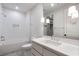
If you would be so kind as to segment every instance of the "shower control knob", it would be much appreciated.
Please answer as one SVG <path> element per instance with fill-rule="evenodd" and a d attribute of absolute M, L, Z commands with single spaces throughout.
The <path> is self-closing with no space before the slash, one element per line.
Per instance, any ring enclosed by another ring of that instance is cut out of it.
<path fill-rule="evenodd" d="M 1 41 L 5 41 L 5 36 L 1 36 Z"/>

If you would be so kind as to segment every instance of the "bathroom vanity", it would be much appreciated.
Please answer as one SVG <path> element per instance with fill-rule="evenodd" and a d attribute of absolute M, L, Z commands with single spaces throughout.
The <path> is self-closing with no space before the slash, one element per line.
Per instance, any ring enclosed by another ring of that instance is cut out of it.
<path fill-rule="evenodd" d="M 49 39 L 44 37 L 43 38 L 39 38 L 35 39 L 32 40 L 32 50 L 31 50 L 33 55 L 38 56 L 79 56 L 79 46 L 67 43 L 66 43 L 62 41 L 57 42 L 52 40 L 51 41 L 49 37 Z"/>
<path fill-rule="evenodd" d="M 32 50 L 32 54 L 36 56 L 59 56 L 57 54 L 52 51 L 51 51 L 45 47 L 35 42 L 33 42 Z"/>

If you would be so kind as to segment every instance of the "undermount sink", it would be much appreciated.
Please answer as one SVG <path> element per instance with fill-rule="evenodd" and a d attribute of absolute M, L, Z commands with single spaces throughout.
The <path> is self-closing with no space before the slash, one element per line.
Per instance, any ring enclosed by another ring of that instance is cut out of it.
<path fill-rule="evenodd" d="M 46 44 L 50 44 L 56 46 L 62 45 L 61 44 L 61 42 L 57 42 L 53 40 L 42 40 L 41 42 L 45 43 Z"/>

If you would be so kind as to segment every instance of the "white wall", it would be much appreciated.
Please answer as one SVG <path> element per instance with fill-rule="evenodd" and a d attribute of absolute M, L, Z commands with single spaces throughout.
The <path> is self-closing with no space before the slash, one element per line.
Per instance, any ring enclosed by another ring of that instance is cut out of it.
<path fill-rule="evenodd" d="M 0 3 L 0 36 L 2 31 L 1 30 L 2 25 L 1 24 L 1 18 L 2 8 Z"/>
<path fill-rule="evenodd" d="M 42 4 L 38 4 L 33 10 L 32 8 L 31 15 L 31 31 L 32 37 L 37 37 L 35 38 L 43 36 L 43 25 L 40 21 L 43 16 L 43 9 Z"/>
<path fill-rule="evenodd" d="M 72 21 L 71 17 L 69 17 L 67 13 L 68 13 L 68 7 L 70 6 L 67 6 L 63 8 L 53 12 L 54 16 L 54 35 L 57 36 L 63 36 L 65 32 L 67 35 L 67 37 L 78 38 L 79 38 L 79 19 L 78 21 L 79 17 L 73 20 Z M 75 5 L 77 6 L 77 10 L 79 11 L 79 5 Z M 71 23 L 75 20 L 76 20 L 76 23 L 75 24 Z"/>
<path fill-rule="evenodd" d="M 64 15 L 63 10 L 58 10 L 60 11 L 56 11 L 52 14 L 54 14 L 53 27 L 54 35 L 59 36 L 63 36 L 64 34 Z"/>
<path fill-rule="evenodd" d="M 79 17 L 75 19 L 71 19 L 71 17 L 68 17 L 67 14 L 68 10 L 66 9 L 65 8 L 64 12 L 66 16 L 66 26 L 65 27 L 67 32 L 67 36 L 72 37 L 78 38 L 79 40 Z M 76 6 L 79 14 L 79 4 L 77 5 Z M 75 21 L 75 23 L 74 24 L 71 22 Z"/>

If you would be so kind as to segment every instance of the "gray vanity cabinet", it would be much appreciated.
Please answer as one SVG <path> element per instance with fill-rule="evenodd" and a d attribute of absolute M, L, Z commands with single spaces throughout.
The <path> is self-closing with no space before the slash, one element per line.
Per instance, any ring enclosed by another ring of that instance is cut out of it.
<path fill-rule="evenodd" d="M 32 47 L 31 51 L 33 55 L 38 56 L 56 56 L 58 55 L 50 51 L 42 46 L 38 44 L 33 42 L 32 45 Z"/>

